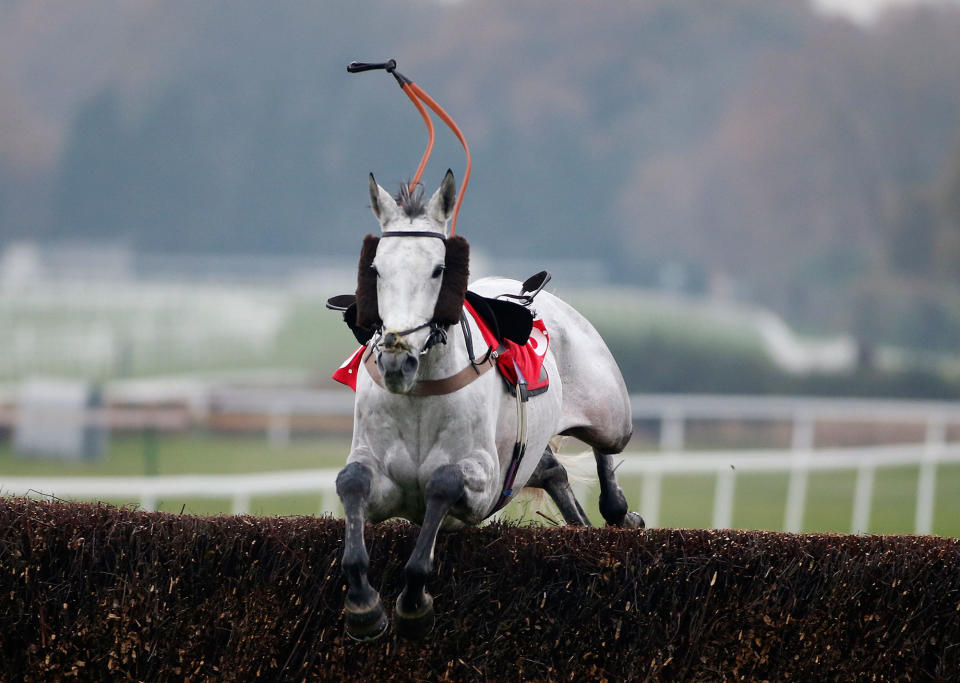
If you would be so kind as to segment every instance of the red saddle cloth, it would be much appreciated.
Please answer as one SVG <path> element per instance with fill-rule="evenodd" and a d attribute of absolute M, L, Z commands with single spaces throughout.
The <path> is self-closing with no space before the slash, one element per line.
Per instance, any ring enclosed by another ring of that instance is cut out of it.
<path fill-rule="evenodd" d="M 504 347 L 497 359 L 497 368 L 509 386 L 514 387 L 518 384 L 518 369 L 526 382 L 528 391 L 532 394 L 543 393 L 549 385 L 549 378 L 543 365 L 549 342 L 549 336 L 542 319 L 533 319 L 530 336 L 525 344 L 521 345 L 509 339 L 498 340 L 485 321 L 475 310 L 468 301 L 464 303 L 465 307 L 477 323 L 485 342 L 493 349 Z"/>
<path fill-rule="evenodd" d="M 498 340 L 486 322 L 474 309 L 469 302 L 465 302 L 465 307 L 475 321 L 487 345 L 493 349 L 502 348 L 497 359 L 497 368 L 509 386 L 514 387 L 518 384 L 518 370 L 527 384 L 527 389 L 532 395 L 543 393 L 549 387 L 549 378 L 543 365 L 546 353 L 549 346 L 549 335 L 542 320 L 538 319 L 533 320 L 530 336 L 525 345 L 520 345 L 510 339 Z M 361 346 L 333 373 L 332 378 L 356 391 L 356 383 L 366 346 Z"/>

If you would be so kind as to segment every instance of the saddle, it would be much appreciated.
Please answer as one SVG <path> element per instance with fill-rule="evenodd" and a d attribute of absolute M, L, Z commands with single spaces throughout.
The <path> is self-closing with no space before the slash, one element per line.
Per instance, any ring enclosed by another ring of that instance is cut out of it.
<path fill-rule="evenodd" d="M 493 297 L 485 297 L 471 291 L 467 291 L 464 306 L 467 313 L 473 317 L 488 347 L 484 363 L 493 358 L 509 392 L 514 395 L 521 384 L 526 395 L 534 396 L 545 392 L 549 386 L 549 378 L 543 364 L 549 341 L 549 335 L 543 322 L 529 308 L 536 296 L 552 278 L 548 271 L 542 271 L 524 281 L 519 295 L 506 293 Z M 366 345 L 377 331 L 357 325 L 356 295 L 347 294 L 328 298 L 327 309 L 343 311 L 343 319 L 361 346 L 333 375 L 334 379 L 356 390 L 356 378 Z M 468 326 L 464 325 L 471 362 L 477 365 Z"/>

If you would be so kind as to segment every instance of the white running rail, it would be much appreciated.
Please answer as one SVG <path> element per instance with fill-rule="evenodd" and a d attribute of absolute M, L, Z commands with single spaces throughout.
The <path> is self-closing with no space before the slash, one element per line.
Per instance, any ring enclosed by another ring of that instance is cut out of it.
<path fill-rule="evenodd" d="M 89 499 L 110 498 L 116 499 L 139 498 L 141 510 L 155 510 L 159 501 L 166 498 L 178 501 L 183 499 L 228 497 L 232 499 L 232 510 L 235 515 L 249 512 L 251 497 L 268 495 L 320 494 L 319 514 L 334 513 L 339 508 L 335 488 L 336 469 L 298 470 L 226 475 L 169 475 L 146 477 L 61 477 L 57 478 L 13 477 L 0 476 L 0 495 Z"/>
<path fill-rule="evenodd" d="M 736 475 L 746 473 L 790 473 L 792 478 L 799 471 L 805 476 L 811 472 L 853 470 L 857 472 L 850 529 L 851 533 L 868 533 L 872 501 L 874 474 L 877 469 L 910 466 L 918 466 L 920 471 L 914 528 L 916 533 L 930 533 L 933 521 L 935 468 L 939 464 L 960 463 L 960 443 L 942 443 L 933 448 L 930 444 L 824 449 L 802 451 L 786 450 L 720 451 L 677 452 L 626 456 L 617 471 L 619 475 L 642 475 L 641 514 L 649 526 L 657 526 L 659 518 L 662 480 L 663 475 L 712 474 L 716 476 L 712 524 L 713 528 L 729 528 L 732 521 Z M 801 531 L 805 508 L 805 496 L 792 496 L 788 493 L 784 516 L 784 530 L 796 532 Z"/>

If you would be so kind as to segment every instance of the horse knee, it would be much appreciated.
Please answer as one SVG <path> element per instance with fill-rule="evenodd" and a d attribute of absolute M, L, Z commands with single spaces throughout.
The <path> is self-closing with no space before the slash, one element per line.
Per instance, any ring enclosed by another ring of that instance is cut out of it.
<path fill-rule="evenodd" d="M 450 464 L 439 467 L 435 470 L 425 488 L 425 495 L 428 505 L 431 500 L 452 505 L 458 502 L 466 494 L 466 478 L 460 466 L 455 464 Z"/>
<path fill-rule="evenodd" d="M 353 501 L 364 500 L 369 497 L 372 484 L 372 473 L 368 467 L 359 462 L 353 462 L 347 464 L 338 474 L 336 481 L 336 490 L 342 501 Z"/>

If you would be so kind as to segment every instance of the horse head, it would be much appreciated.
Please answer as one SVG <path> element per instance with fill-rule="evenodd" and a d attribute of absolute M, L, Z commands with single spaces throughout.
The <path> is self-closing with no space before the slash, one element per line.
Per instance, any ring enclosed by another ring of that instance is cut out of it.
<path fill-rule="evenodd" d="M 357 325 L 381 333 L 375 345 L 378 366 L 387 389 L 394 393 L 408 393 L 415 385 L 420 365 L 420 357 L 436 344 L 446 342 L 446 328 L 459 322 L 468 281 L 469 246 L 464 238 L 447 234 L 447 224 L 454 209 L 456 186 L 452 172 L 448 170 L 439 188 L 427 202 L 421 190 L 404 185 L 396 199 L 379 186 L 371 173 L 369 183 L 371 207 L 380 224 L 381 236 L 366 235 L 358 268 L 357 307 Z"/>

